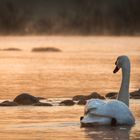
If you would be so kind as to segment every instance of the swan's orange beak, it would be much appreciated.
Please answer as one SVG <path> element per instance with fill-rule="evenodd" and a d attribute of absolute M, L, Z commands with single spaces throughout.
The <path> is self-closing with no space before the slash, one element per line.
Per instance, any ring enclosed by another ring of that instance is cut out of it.
<path fill-rule="evenodd" d="M 116 66 L 113 72 L 114 73 L 118 72 L 120 68 L 117 66 Z"/>

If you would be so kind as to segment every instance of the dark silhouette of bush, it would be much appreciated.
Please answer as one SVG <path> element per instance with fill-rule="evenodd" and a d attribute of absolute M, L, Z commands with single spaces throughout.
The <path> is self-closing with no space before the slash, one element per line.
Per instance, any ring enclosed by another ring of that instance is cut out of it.
<path fill-rule="evenodd" d="M 11 34 L 11 33 L 13 34 L 17 32 L 17 31 L 20 32 L 24 32 L 26 27 L 27 22 L 29 19 L 29 15 L 30 17 L 29 11 L 25 9 L 21 9 L 21 7 L 18 7 L 20 6 L 16 4 L 16 2 L 10 0 L 6 1 L 2 3 L 4 4 L 1 6 L 0 7 L 0 31 L 6 34 Z"/>
<path fill-rule="evenodd" d="M 140 34 L 140 10 L 139 6 L 140 4 L 140 0 L 105 0 L 70 0 L 72 1 L 66 0 L 59 0 L 59 2 L 56 0 L 39 0 L 41 1 L 33 0 L 28 1 L 26 0 L 4 0 L 0 2 L 0 33 L 11 34 L 17 33 L 22 34 L 34 34 L 32 33 L 39 34 L 81 34 L 85 35 L 89 34 L 100 35 L 131 35 Z"/>

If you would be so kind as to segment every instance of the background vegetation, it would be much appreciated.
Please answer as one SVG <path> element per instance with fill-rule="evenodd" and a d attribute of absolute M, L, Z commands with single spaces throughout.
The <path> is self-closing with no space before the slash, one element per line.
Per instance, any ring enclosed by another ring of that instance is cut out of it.
<path fill-rule="evenodd" d="M 0 0 L 0 34 L 8 35 L 11 34 L 25 35 L 28 34 L 71 34 L 94 35 L 140 35 L 140 0 Z"/>

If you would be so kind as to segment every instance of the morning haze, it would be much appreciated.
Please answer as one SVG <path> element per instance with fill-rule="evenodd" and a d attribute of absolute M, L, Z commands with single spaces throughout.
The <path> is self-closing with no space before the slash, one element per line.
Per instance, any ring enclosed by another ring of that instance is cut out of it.
<path fill-rule="evenodd" d="M 92 140 L 140 140 L 140 46 L 140 0 L 0 0 L 0 139 L 3 140 Z M 92 126 L 87 128 L 81 126 Z"/>

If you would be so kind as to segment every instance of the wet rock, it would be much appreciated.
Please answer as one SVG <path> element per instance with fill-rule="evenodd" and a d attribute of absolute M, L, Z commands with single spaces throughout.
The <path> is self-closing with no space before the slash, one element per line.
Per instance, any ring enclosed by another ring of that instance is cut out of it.
<path fill-rule="evenodd" d="M 106 94 L 105 97 L 111 99 L 116 99 L 117 98 L 117 94 L 119 93 L 116 92 L 110 92 Z"/>
<path fill-rule="evenodd" d="M 99 99 L 103 100 L 107 99 L 103 96 L 101 94 Z"/>
<path fill-rule="evenodd" d="M 33 52 L 61 52 L 61 50 L 57 48 L 51 47 L 41 47 L 37 48 L 33 48 L 32 51 Z"/>
<path fill-rule="evenodd" d="M 95 99 L 105 99 L 105 97 L 96 92 L 94 92 L 89 95 L 77 95 L 73 97 L 73 100 L 76 101 L 84 100 Z"/>
<path fill-rule="evenodd" d="M 76 103 L 72 100 L 65 100 L 59 103 L 61 104 L 58 105 L 64 106 L 62 105 L 67 106 L 71 106 L 75 104 Z"/>
<path fill-rule="evenodd" d="M 32 105 L 39 102 L 39 99 L 27 93 L 23 93 L 19 95 L 14 99 L 14 102 L 20 105 Z"/>
<path fill-rule="evenodd" d="M 135 99 L 140 99 L 140 88 L 139 90 L 131 92 L 130 94 L 130 98 Z"/>
<path fill-rule="evenodd" d="M 140 99 L 140 96 L 131 96 L 131 99 Z"/>
<path fill-rule="evenodd" d="M 83 100 L 79 100 L 77 104 L 80 105 L 84 105 L 88 102 L 86 100 L 82 99 Z"/>
<path fill-rule="evenodd" d="M 0 103 L 0 106 L 17 106 L 18 104 L 12 101 L 2 101 L 4 102 Z"/>
<path fill-rule="evenodd" d="M 115 96 L 113 96 L 108 99 L 117 99 L 117 95 Z"/>
<path fill-rule="evenodd" d="M 21 49 L 17 48 L 8 48 L 4 49 L 1 50 L 5 51 L 21 51 Z"/>
<path fill-rule="evenodd" d="M 49 103 L 45 103 L 39 102 L 32 105 L 37 106 L 53 106 L 53 105 Z"/>
<path fill-rule="evenodd" d="M 77 95 L 73 97 L 74 102 L 75 101 L 86 100 L 87 99 L 86 96 L 82 95 Z"/>
<path fill-rule="evenodd" d="M 90 95 L 86 96 L 87 100 L 92 99 L 106 99 L 98 93 L 96 92 L 91 93 Z"/>
<path fill-rule="evenodd" d="M 41 97 L 35 97 L 40 100 L 45 100 L 47 98 Z"/>

